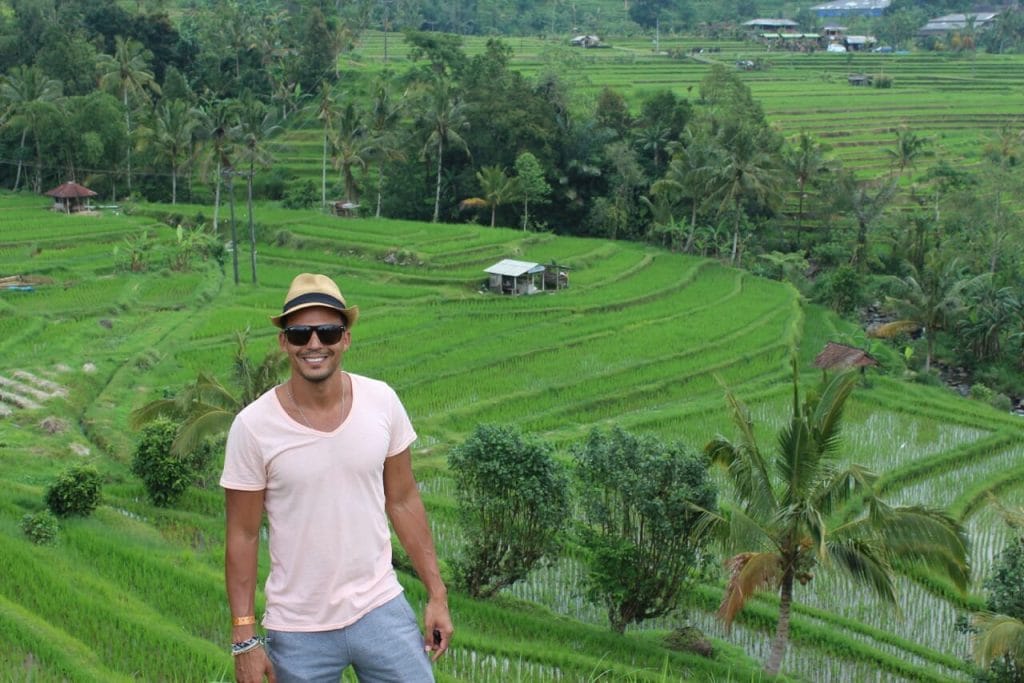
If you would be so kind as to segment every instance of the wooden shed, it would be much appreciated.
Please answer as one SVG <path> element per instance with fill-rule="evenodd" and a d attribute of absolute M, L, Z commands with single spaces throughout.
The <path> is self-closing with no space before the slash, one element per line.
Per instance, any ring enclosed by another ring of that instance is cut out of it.
<path fill-rule="evenodd" d="M 97 193 L 83 186 L 72 181 L 68 181 L 44 193 L 46 195 L 54 198 L 53 210 L 59 210 L 69 214 L 83 210 L 87 208 L 84 200 L 98 195 Z"/>

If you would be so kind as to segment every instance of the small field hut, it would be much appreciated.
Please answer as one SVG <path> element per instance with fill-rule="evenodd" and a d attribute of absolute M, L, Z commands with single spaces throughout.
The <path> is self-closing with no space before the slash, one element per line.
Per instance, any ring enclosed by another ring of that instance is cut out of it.
<path fill-rule="evenodd" d="M 510 259 L 505 259 L 484 270 L 489 274 L 489 290 L 510 295 L 533 294 L 543 290 L 545 266 L 541 264 Z M 540 275 L 541 289 L 537 287 L 537 275 Z"/>
<path fill-rule="evenodd" d="M 860 368 L 862 375 L 866 367 L 879 366 L 879 362 L 864 350 L 851 346 L 830 341 L 815 358 L 814 363 L 815 367 L 822 369 L 823 373 L 832 370 L 844 371 L 853 368 Z"/>
<path fill-rule="evenodd" d="M 58 210 L 69 214 L 86 209 L 85 200 L 98 195 L 97 193 L 83 186 L 72 181 L 68 181 L 44 193 L 46 195 L 54 198 L 53 210 Z"/>

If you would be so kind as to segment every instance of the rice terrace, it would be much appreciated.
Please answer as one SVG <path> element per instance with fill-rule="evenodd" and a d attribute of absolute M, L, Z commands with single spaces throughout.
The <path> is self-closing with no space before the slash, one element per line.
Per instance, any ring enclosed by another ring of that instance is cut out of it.
<path fill-rule="evenodd" d="M 0 681 L 233 681 L 223 573 L 224 517 L 218 458 L 172 507 L 153 505 L 131 464 L 140 435 L 131 414 L 154 400 L 174 398 L 205 373 L 229 388 L 241 355 L 258 360 L 277 347 L 269 320 L 295 273 L 329 273 L 362 312 L 345 370 L 386 380 L 400 393 L 419 435 L 412 459 L 445 571 L 459 545 L 458 490 L 449 471 L 448 454 L 481 424 L 512 425 L 553 445 L 561 462 L 595 429 L 621 428 L 702 451 L 715 437 L 738 438 L 727 394 L 749 406 L 753 434 L 766 454 L 774 451 L 794 408 L 794 370 L 803 395 L 813 395 L 826 374 L 814 361 L 829 341 L 868 350 L 880 365 L 863 370 L 845 406 L 838 465 L 860 464 L 878 475 L 873 488 L 889 505 L 941 509 L 967 532 L 970 574 L 966 590 L 913 559 L 896 563 L 894 605 L 835 567 L 821 564 L 794 588 L 788 648 L 778 677 L 764 673 L 780 608 L 778 590 L 757 592 L 727 629 L 717 615 L 729 580 L 724 551 L 686 594 L 679 609 L 614 633 L 604 610 L 583 595 L 585 565 L 573 544 L 491 599 L 476 599 L 452 589 L 450 599 L 456 633 L 451 650 L 434 666 L 439 681 L 548 683 L 578 681 L 972 681 L 984 673 L 974 660 L 970 618 L 985 609 L 986 581 L 1003 549 L 1020 533 L 1003 519 L 1024 505 L 1024 417 L 941 384 L 909 379 L 927 351 L 921 337 L 868 338 L 864 325 L 821 305 L 785 277 L 763 277 L 729 262 L 730 216 L 702 253 L 651 239 L 569 235 L 557 225 L 489 227 L 490 212 L 460 214 L 462 223 L 375 217 L 371 207 L 376 172 L 365 174 L 362 214 L 337 216 L 319 206 L 324 136 L 314 114 L 283 128 L 269 141 L 276 172 L 316 187 L 314 208 L 294 208 L 260 196 L 247 208 L 244 169 L 236 175 L 231 218 L 223 200 L 215 233 L 211 175 L 196 168 L 187 181 L 174 174 L 176 201 L 97 197 L 90 211 L 60 213 L 40 191 L 0 191 Z M 1024 56 L 1010 54 L 769 52 L 752 40 L 662 37 L 657 52 L 643 35 L 612 40 L 612 49 L 572 51 L 550 39 L 509 37 L 510 67 L 531 78 L 559 63 L 587 103 L 613 87 L 633 109 L 661 88 L 694 100 L 711 67 L 761 59 L 765 68 L 738 73 L 774 131 L 788 140 L 812 132 L 856 179 L 892 178 L 895 212 L 932 211 L 941 199 L 922 179 L 933 166 L 982 169 L 1001 130 L 1020 127 L 1024 101 Z M 46 492 L 60 473 L 85 463 L 101 473 L 103 499 L 91 515 L 61 517 L 53 539 L 33 544 L 24 519 L 44 509 Z M 503 296 L 486 287 L 486 269 L 504 258 L 565 267 L 568 285 L 529 296 Z M 387 71 L 412 60 L 400 34 L 367 31 L 340 57 L 341 73 Z M 890 148 L 909 126 L 933 152 L 896 171 Z M 1019 168 L 1008 182 L 982 199 L 1019 213 Z M 399 575 L 414 608 L 422 609 L 423 588 L 399 557 Z M 698 629 L 711 652 L 668 645 L 686 626 Z M 858 88 L 846 79 L 851 72 L 887 75 L 892 88 Z M 724 473 L 713 472 L 720 503 L 728 505 L 731 491 Z M 486 38 L 465 37 L 469 57 L 487 53 Z M 880 263 L 899 250 L 895 237 L 875 248 Z M 795 216 L 795 193 L 790 192 L 777 213 Z M 1007 233 L 1002 249 L 1019 252 L 1019 233 Z M 171 186 L 170 173 L 153 173 L 148 182 Z M 807 225 L 833 225 L 819 213 Z M 261 545 L 261 581 L 269 562 Z M 232 219 L 242 235 L 230 241 Z"/>

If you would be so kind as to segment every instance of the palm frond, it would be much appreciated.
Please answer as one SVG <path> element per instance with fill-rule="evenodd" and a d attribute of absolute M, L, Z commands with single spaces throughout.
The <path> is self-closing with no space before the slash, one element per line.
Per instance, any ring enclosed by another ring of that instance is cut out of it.
<path fill-rule="evenodd" d="M 1024 664 L 1024 621 L 1010 616 L 985 612 L 976 614 L 973 619 L 974 626 L 978 629 L 973 641 L 974 660 L 985 669 L 996 660 L 1008 656 L 1019 665 Z"/>
<path fill-rule="evenodd" d="M 746 552 L 734 556 L 726 562 L 726 567 L 731 573 L 717 615 L 729 628 L 747 599 L 757 591 L 777 585 L 782 575 L 781 558 L 777 553 L 762 553 Z"/>
<path fill-rule="evenodd" d="M 835 563 L 857 581 L 865 584 L 871 588 L 881 597 L 891 603 L 896 603 L 895 588 L 892 582 L 892 569 L 886 558 L 885 551 L 869 539 L 857 537 L 839 537 L 834 533 L 826 544 L 826 556 L 828 560 Z"/>
<path fill-rule="evenodd" d="M 843 410 L 846 402 L 858 380 L 857 374 L 851 371 L 841 374 L 837 375 L 829 382 L 817 403 L 810 418 L 810 424 L 814 432 L 815 440 L 823 450 L 831 452 L 836 448 Z"/>
<path fill-rule="evenodd" d="M 826 516 L 837 510 L 856 496 L 872 491 L 879 475 L 861 465 L 853 464 L 843 469 L 839 469 L 831 467 L 823 468 L 822 477 L 817 483 L 810 496 L 813 506 Z"/>
<path fill-rule="evenodd" d="M 880 530 L 891 553 L 902 562 L 918 563 L 940 572 L 951 580 L 962 591 L 966 591 L 970 578 L 970 568 L 966 534 L 962 525 L 945 512 L 922 506 L 905 506 L 892 509 L 892 514 Z"/>
<path fill-rule="evenodd" d="M 194 412 L 180 427 L 171 448 L 171 452 L 176 455 L 183 455 L 191 452 L 196 449 L 205 438 L 219 435 L 227 432 L 237 412 L 207 405 L 207 410 Z"/>
<path fill-rule="evenodd" d="M 132 411 L 129 416 L 129 426 L 133 429 L 137 429 L 146 424 L 160 417 L 175 417 L 180 416 L 180 406 L 178 401 L 174 399 L 157 399 L 138 408 Z"/>

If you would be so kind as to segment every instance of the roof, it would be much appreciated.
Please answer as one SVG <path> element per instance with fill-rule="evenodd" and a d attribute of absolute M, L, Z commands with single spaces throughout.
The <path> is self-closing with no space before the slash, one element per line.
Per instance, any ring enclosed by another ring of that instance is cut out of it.
<path fill-rule="evenodd" d="M 792 20 L 784 19 L 760 18 L 744 22 L 743 26 L 758 27 L 776 27 L 785 28 L 798 26 L 798 22 Z"/>
<path fill-rule="evenodd" d="M 864 350 L 843 344 L 828 342 L 822 351 L 815 358 L 813 366 L 824 369 L 846 369 L 855 367 L 878 366 L 879 362 Z"/>
<path fill-rule="evenodd" d="M 97 193 L 83 186 L 71 181 L 68 181 L 44 193 L 45 195 L 60 199 L 79 198 L 97 196 Z"/>
<path fill-rule="evenodd" d="M 990 23 L 998 14 L 997 12 L 980 12 L 968 15 L 964 14 L 952 14 L 946 15 L 929 20 L 927 24 L 920 29 L 921 32 L 944 32 L 963 29 L 967 27 L 970 19 L 973 20 L 975 28 L 979 28 L 986 24 Z"/>
<path fill-rule="evenodd" d="M 536 273 L 544 272 L 545 266 L 535 263 L 509 259 L 505 259 L 484 270 L 484 272 L 494 275 L 499 275 L 516 277 Z"/>
<path fill-rule="evenodd" d="M 892 0 L 835 0 L 835 1 L 813 6 L 811 10 L 880 10 L 888 8 Z"/>

